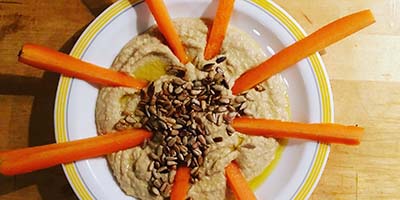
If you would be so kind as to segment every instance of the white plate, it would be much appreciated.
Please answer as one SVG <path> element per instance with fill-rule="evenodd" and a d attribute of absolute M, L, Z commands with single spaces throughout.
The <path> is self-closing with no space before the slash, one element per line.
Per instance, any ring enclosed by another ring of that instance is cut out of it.
<path fill-rule="evenodd" d="M 71 55 L 92 63 L 102 66 L 110 66 L 120 49 L 133 37 L 155 23 L 144 2 L 139 2 L 135 0 L 120 0 L 105 11 L 87 28 L 73 48 Z M 259 199 L 305 199 L 310 195 L 321 175 L 329 153 L 329 145 L 295 140 L 289 140 L 279 161 L 262 185 L 256 189 L 256 194 Z M 289 86 L 289 96 L 293 121 L 312 122 L 333 122 L 333 107 L 331 90 L 322 60 L 320 56 L 316 54 L 300 62 L 290 69 L 282 73 Z M 249 34 L 261 45 L 265 52 L 271 54 L 304 37 L 304 30 L 285 11 L 272 2 L 268 1 L 255 1 L 237 0 L 232 18 L 231 23 Z M 96 131 L 94 114 L 98 88 L 84 81 L 61 76 L 58 88 L 55 109 L 55 126 L 57 142 L 61 142 L 96 136 Z M 121 191 L 113 177 L 105 158 L 95 158 L 64 165 L 65 174 L 77 195 L 81 199 L 131 199 Z M 213 18 L 216 8 L 217 1 L 195 0 L 170 0 L 166 2 L 172 18 L 181 17 L 204 17 Z"/>

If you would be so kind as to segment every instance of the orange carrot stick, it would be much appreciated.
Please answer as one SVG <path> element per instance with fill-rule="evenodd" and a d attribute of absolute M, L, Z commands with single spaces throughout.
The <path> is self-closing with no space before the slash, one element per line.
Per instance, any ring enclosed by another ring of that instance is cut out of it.
<path fill-rule="evenodd" d="M 177 56 L 181 63 L 185 64 L 189 61 L 185 49 L 170 17 L 167 9 L 163 1 L 164 0 L 145 0 L 145 1 L 149 8 L 157 23 L 158 27 L 160 31 L 166 39 L 170 47 L 175 55 Z"/>
<path fill-rule="evenodd" d="M 13 157 L 7 156 L 0 158 L 0 173 L 6 175 L 13 175 L 31 172 L 33 171 L 50 167 L 64 163 L 68 163 L 79 160 L 100 156 L 139 145 L 146 139 L 151 137 L 151 133 L 142 129 L 131 129 L 128 130 L 80 140 L 56 144 L 47 145 L 39 147 L 35 147 L 10 151 L 8 153 L 13 155 Z"/>
<path fill-rule="evenodd" d="M 46 150 L 55 149 L 64 147 L 68 147 L 70 144 L 67 142 L 63 142 L 65 143 L 56 143 L 45 145 L 30 147 L 23 148 L 19 149 L 13 150 L 4 151 L 0 152 L 0 160 L 4 160 L 17 158 L 22 155 L 27 156 L 33 154 L 33 153 L 42 152 Z M 73 142 L 76 144 L 74 145 L 85 144 L 85 141 L 83 140 L 77 140 Z"/>
<path fill-rule="evenodd" d="M 208 39 L 204 54 L 204 59 L 208 60 L 216 56 L 220 52 L 222 44 L 224 40 L 227 28 L 228 28 L 230 17 L 231 17 L 234 5 L 234 0 L 220 0 L 218 6 L 215 18 L 214 19 L 210 34 Z"/>
<path fill-rule="evenodd" d="M 310 124 L 291 122 L 285 122 L 277 120 L 260 119 L 246 118 L 237 118 L 233 120 L 233 126 L 236 130 L 245 134 L 269 137 L 280 138 L 292 138 L 312 140 L 329 143 L 337 143 L 351 145 L 356 145 L 360 144 L 361 138 L 364 132 L 363 128 L 355 126 L 347 126 L 336 124 Z"/>
<path fill-rule="evenodd" d="M 284 49 L 259 65 L 249 70 L 243 74 L 236 81 L 232 89 L 233 94 L 238 94 L 253 87 L 263 81 L 291 66 L 306 57 L 325 48 L 330 45 L 354 33 L 375 22 L 375 20 L 370 10 L 365 10 L 339 19 L 325 26 L 312 34 Z"/>
<path fill-rule="evenodd" d="M 22 48 L 19 55 L 19 61 L 37 68 L 59 73 L 64 75 L 78 78 L 89 82 L 98 84 L 106 86 L 119 86 L 132 87 L 138 89 L 144 88 L 147 84 L 147 81 L 136 79 L 123 73 L 114 71 L 108 69 L 102 68 L 92 64 L 85 62 L 49 48 L 37 45 L 31 44 L 25 44 Z"/>
<path fill-rule="evenodd" d="M 227 179 L 228 185 L 233 192 L 237 200 L 256 200 L 256 198 L 248 183 L 242 173 L 239 167 L 235 162 L 231 162 L 228 166 L 225 167 L 225 174 Z"/>
<path fill-rule="evenodd" d="M 171 200 L 185 200 L 189 189 L 190 169 L 186 167 L 182 166 L 178 168 L 175 176 L 172 188 L 171 195 L 170 193 Z"/>

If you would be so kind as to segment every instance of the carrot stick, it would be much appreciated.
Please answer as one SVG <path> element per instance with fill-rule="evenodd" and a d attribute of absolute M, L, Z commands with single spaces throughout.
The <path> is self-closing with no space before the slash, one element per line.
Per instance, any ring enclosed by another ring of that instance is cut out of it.
<path fill-rule="evenodd" d="M 64 163 L 68 163 L 79 160 L 100 156 L 139 145 L 146 139 L 150 137 L 151 133 L 142 129 L 132 129 L 123 131 L 85 139 L 74 141 L 57 144 L 46 145 L 44 146 L 13 150 L 8 152 L 14 156 L 5 156 L 0 158 L 0 173 L 6 175 L 13 175 L 31 172 L 33 171 L 50 167 Z"/>
<path fill-rule="evenodd" d="M 243 74 L 236 81 L 232 89 L 233 94 L 238 94 L 253 87 L 263 81 L 291 66 L 306 57 L 325 48 L 330 45 L 354 33 L 375 22 L 375 20 L 370 10 L 365 10 L 339 19 L 325 26 L 312 34 L 284 49 L 259 65 L 249 70 Z"/>
<path fill-rule="evenodd" d="M 233 126 L 236 130 L 245 134 L 269 137 L 280 138 L 292 138 L 313 140 L 322 142 L 331 143 L 337 143 L 351 145 L 358 145 L 364 132 L 364 128 L 359 127 L 355 126 L 347 126 L 336 124 L 310 124 L 291 122 L 285 122 L 277 120 L 260 119 L 246 118 L 237 118 L 233 120 Z"/>
<path fill-rule="evenodd" d="M 22 155 L 27 156 L 33 154 L 33 153 L 42 152 L 46 150 L 53 149 L 55 149 L 63 147 L 68 147 L 70 144 L 67 142 L 63 142 L 65 143 L 57 143 L 45 145 L 30 147 L 23 148 L 19 149 L 13 150 L 4 151 L 0 152 L 0 160 L 4 160 L 17 158 Z M 74 140 L 75 145 L 81 144 L 85 144 L 85 141 L 83 140 L 76 140 L 75 142 Z"/>
<path fill-rule="evenodd" d="M 19 61 L 37 68 L 59 73 L 64 75 L 78 78 L 89 82 L 107 86 L 119 86 L 132 87 L 138 89 L 144 88 L 147 84 L 147 81 L 136 79 L 123 73 L 114 71 L 108 69 L 102 68 L 92 64 L 85 62 L 49 48 L 37 45 L 31 44 L 25 44 L 22 48 L 19 55 Z"/>
<path fill-rule="evenodd" d="M 225 174 L 227 179 L 228 185 L 233 192 L 237 200 L 256 200 L 256 198 L 248 183 L 242 173 L 239 167 L 235 162 L 231 162 L 228 166 L 225 167 Z"/>
<path fill-rule="evenodd" d="M 233 9 L 234 5 L 234 0 L 220 0 L 218 6 L 215 18 L 214 19 L 210 34 L 209 36 L 205 50 L 204 57 L 207 61 L 208 60 L 214 57 L 218 54 L 219 54 L 221 47 L 225 37 L 226 31 L 228 27 L 229 21 L 232 14 Z"/>
<path fill-rule="evenodd" d="M 185 49 L 170 17 L 167 9 L 163 1 L 164 0 L 145 0 L 145 1 L 149 8 L 157 23 L 158 27 L 160 31 L 166 39 L 170 47 L 175 55 L 177 56 L 181 63 L 185 64 L 189 61 Z"/>
<path fill-rule="evenodd" d="M 171 200 L 185 200 L 189 189 L 190 169 L 186 167 L 182 166 L 178 168 L 175 176 L 172 188 L 171 195 L 170 193 Z"/>

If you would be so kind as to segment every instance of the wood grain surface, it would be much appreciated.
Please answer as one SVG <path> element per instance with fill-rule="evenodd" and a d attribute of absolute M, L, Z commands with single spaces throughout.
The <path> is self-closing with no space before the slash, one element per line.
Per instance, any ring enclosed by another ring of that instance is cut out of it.
<path fill-rule="evenodd" d="M 317 187 L 310 199 L 400 199 L 400 25 L 400 0 L 336 0 L 274 0 L 295 18 L 308 33 L 337 18 L 352 12 L 368 8 L 372 9 L 377 19 L 376 24 L 326 49 L 326 54 L 323 56 L 333 89 L 335 109 L 335 122 L 347 124 L 358 124 L 366 128 L 366 134 L 360 147 L 351 147 L 339 145 L 332 145 L 330 156 L 324 172 Z M 113 0 L 0 0 L 0 150 L 45 144 L 54 142 L 53 111 L 56 88 L 59 75 L 36 69 L 17 62 L 17 54 L 22 44 L 29 42 L 41 44 L 68 53 L 86 26 L 110 4 Z M 38 172 L 11 177 L 0 176 L 0 199 L 8 200 L 31 199 L 76 199 L 60 167 L 55 167 Z"/>

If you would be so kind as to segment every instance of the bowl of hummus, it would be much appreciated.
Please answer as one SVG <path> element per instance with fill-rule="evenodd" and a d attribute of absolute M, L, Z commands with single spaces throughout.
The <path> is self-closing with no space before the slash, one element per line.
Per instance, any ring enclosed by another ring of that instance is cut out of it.
<path fill-rule="evenodd" d="M 101 87 L 76 79 L 64 77 L 60 79 L 56 102 L 55 115 L 56 138 L 59 142 L 78 139 L 130 128 L 144 128 L 153 132 L 153 137 L 141 146 L 114 153 L 104 157 L 81 161 L 63 166 L 68 180 L 80 199 L 168 199 L 177 166 L 184 165 L 191 169 L 191 187 L 187 195 L 192 199 L 229 199 L 233 196 L 227 187 L 224 172 L 225 166 L 235 159 L 259 199 L 292 199 L 308 197 L 318 181 L 329 153 L 329 146 L 320 143 L 249 136 L 237 132 L 229 124 L 235 116 L 243 116 L 309 122 L 331 122 L 333 114 L 332 97 L 328 80 L 321 58 L 316 54 L 300 62 L 293 67 L 267 80 L 251 90 L 236 96 L 231 93 L 230 89 L 237 78 L 244 72 L 305 35 L 300 26 L 284 11 L 272 2 L 236 1 L 231 21 L 220 54 L 211 60 L 204 60 L 203 54 L 209 29 L 217 7 L 217 1 L 166 1 L 167 7 L 190 58 L 190 62 L 184 65 L 174 56 L 156 26 L 151 14 L 143 2 L 122 0 L 111 6 L 92 22 L 77 42 L 70 54 L 83 60 L 152 81 L 144 90 L 119 87 Z"/>

